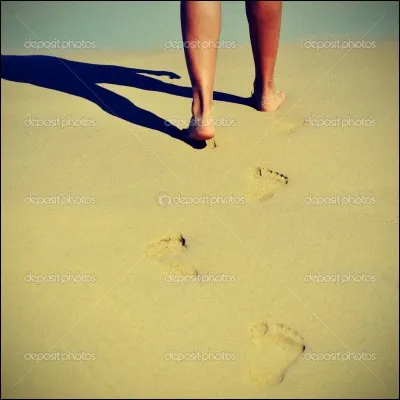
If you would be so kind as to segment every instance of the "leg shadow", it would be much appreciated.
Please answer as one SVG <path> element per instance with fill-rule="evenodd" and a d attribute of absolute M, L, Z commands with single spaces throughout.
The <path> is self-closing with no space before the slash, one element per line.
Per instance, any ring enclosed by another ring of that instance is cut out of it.
<path fill-rule="evenodd" d="M 206 147 L 206 142 L 190 140 L 187 136 L 186 130 L 181 130 L 174 125 L 153 113 L 137 106 L 124 97 L 100 86 L 101 83 L 125 86 L 137 88 L 142 90 L 160 92 L 182 97 L 192 98 L 192 88 L 164 82 L 147 75 L 160 76 L 166 76 L 171 79 L 179 79 L 180 76 L 168 71 L 156 71 L 123 67 L 117 66 L 92 64 L 68 60 L 52 56 L 39 55 L 31 56 L 1 55 L 1 78 L 11 81 L 25 83 L 78 96 L 93 102 L 106 112 L 131 123 L 166 134 L 171 137 L 182 141 L 194 148 L 199 149 Z M 214 100 L 246 105 L 250 104 L 249 99 L 220 92 L 214 92 Z"/>

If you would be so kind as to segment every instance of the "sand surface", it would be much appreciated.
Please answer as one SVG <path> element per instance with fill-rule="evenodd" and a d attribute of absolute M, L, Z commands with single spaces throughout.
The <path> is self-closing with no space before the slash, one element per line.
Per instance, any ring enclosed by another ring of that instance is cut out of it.
<path fill-rule="evenodd" d="M 241 104 L 215 101 L 215 116 L 220 122 L 215 141 L 203 149 L 195 149 L 180 140 L 111 115 L 86 98 L 29 84 L 2 80 L 2 367 L 2 396 L 9 398 L 118 398 L 394 398 L 398 397 L 398 43 L 378 42 L 377 48 L 351 51 L 306 49 L 299 43 L 281 46 L 277 68 L 277 87 L 287 92 L 287 101 L 275 115 L 265 115 Z M 154 77 L 171 85 L 190 86 L 182 52 L 150 53 L 55 53 L 62 58 L 86 63 L 169 71 L 181 75 L 181 79 Z M 132 87 L 103 81 L 100 85 L 164 119 L 182 124 L 189 118 L 190 98 Z M 244 97 L 249 96 L 253 77 L 250 47 L 219 51 L 215 90 Z M 32 127 L 32 120 L 90 121 L 89 126 Z M 178 205 L 178 196 L 194 203 L 207 196 L 216 204 Z M 51 360 L 35 361 L 39 357 L 64 357 L 64 361 Z M 69 281 L 40 283 L 57 276 Z M 54 204 L 32 204 L 50 198 Z M 72 204 L 83 197 L 89 204 Z M 178 279 L 193 280 L 177 284 Z"/>

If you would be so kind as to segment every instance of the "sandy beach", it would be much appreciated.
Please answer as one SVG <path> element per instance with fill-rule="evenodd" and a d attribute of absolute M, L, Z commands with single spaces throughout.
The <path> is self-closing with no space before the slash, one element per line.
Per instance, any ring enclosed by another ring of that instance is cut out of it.
<path fill-rule="evenodd" d="M 288 94 L 283 107 L 274 114 L 259 113 L 239 101 L 250 96 L 253 74 L 250 46 L 219 50 L 215 90 L 223 100 L 214 99 L 217 136 L 200 150 L 151 126 L 156 119 L 166 126 L 187 126 L 191 100 L 186 94 L 190 85 L 182 52 L 56 52 L 40 62 L 37 71 L 27 68 L 26 59 L 2 55 L 2 288 L 2 398 L 398 398 L 398 390 L 398 76 L 398 42 L 380 40 L 373 49 L 307 49 L 303 41 L 280 46 L 276 78 L 277 86 Z M 71 86 L 78 75 L 83 92 L 90 96 L 89 81 L 115 94 L 103 108 Z M 180 76 L 146 74 L 149 80 L 131 80 L 129 68 L 169 72 Z M 66 75 L 56 76 L 52 65 L 59 62 Z M 142 123 L 129 122 L 131 107 Z M 140 82 L 144 87 L 132 87 L 129 82 Z M 126 118 L 115 117 L 122 109 Z"/>

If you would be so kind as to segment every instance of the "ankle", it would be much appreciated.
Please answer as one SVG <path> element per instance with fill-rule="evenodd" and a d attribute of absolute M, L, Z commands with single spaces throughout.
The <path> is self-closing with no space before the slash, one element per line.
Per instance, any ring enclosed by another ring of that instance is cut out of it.
<path fill-rule="evenodd" d="M 207 100 L 200 94 L 198 94 L 194 93 L 192 105 L 192 114 L 194 117 L 198 117 L 207 116 L 211 114 L 212 108 L 212 98 Z"/>
<path fill-rule="evenodd" d="M 264 82 L 261 83 L 256 80 L 255 80 L 253 85 L 254 89 L 254 94 L 257 96 L 266 96 L 273 95 L 275 92 L 275 85 L 273 80 L 268 81 Z"/>

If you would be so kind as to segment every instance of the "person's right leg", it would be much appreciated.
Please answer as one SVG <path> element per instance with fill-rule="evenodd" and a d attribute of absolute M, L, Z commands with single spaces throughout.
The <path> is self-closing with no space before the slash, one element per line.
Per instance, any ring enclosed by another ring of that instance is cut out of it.
<path fill-rule="evenodd" d="M 275 90 L 274 81 L 274 70 L 279 44 L 282 9 L 282 1 L 246 1 L 246 13 L 248 21 L 252 48 L 255 68 L 254 92 L 252 98 L 253 104 L 256 109 L 260 111 L 276 111 L 285 99 L 285 94 Z"/>

